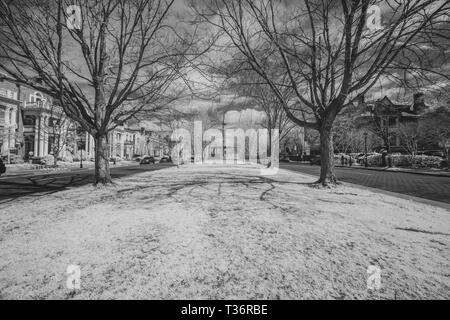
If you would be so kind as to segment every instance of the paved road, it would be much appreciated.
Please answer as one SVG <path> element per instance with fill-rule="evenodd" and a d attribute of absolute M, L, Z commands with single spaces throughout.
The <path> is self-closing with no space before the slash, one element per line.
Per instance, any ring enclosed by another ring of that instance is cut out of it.
<path fill-rule="evenodd" d="M 59 173 L 58 174 L 52 173 L 40 175 L 14 176 L 6 176 L 0 178 L 0 204 L 11 201 L 20 197 L 35 195 L 39 196 L 66 189 L 72 187 L 85 185 L 93 182 L 94 171 L 91 169 L 83 169 L 71 172 Z M 140 165 L 126 166 L 111 168 L 112 179 L 131 175 L 147 171 L 152 171 L 166 168 L 172 164 L 163 163 L 163 164 Z"/>
<path fill-rule="evenodd" d="M 400 172 L 395 172 L 391 171 L 387 172 L 362 169 L 335 167 L 336 177 L 342 181 L 365 186 L 403 194 L 441 202 L 450 203 L 450 177 L 446 177 L 422 175 Z M 280 163 L 280 168 L 318 176 L 320 172 L 320 167 L 306 164 L 286 163 Z"/>

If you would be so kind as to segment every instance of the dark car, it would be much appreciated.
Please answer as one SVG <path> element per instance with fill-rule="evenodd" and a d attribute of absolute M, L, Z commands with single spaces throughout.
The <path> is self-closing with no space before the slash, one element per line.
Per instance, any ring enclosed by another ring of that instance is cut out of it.
<path fill-rule="evenodd" d="M 317 156 L 312 156 L 310 159 L 310 165 L 321 165 L 321 160 L 320 155 L 315 155 Z"/>
<path fill-rule="evenodd" d="M 429 151 L 425 151 L 424 150 L 423 155 L 431 156 L 435 156 L 443 158 L 444 157 L 444 153 L 442 151 L 436 150 L 427 150 Z"/>
<path fill-rule="evenodd" d="M 6 167 L 2 159 L 0 157 L 0 175 L 6 172 Z"/>
<path fill-rule="evenodd" d="M 164 156 L 160 159 L 159 163 L 168 163 L 172 162 L 172 160 L 170 156 Z"/>
<path fill-rule="evenodd" d="M 155 159 L 151 156 L 145 156 L 140 160 L 140 164 L 148 164 L 152 163 L 153 164 L 155 163 Z"/>

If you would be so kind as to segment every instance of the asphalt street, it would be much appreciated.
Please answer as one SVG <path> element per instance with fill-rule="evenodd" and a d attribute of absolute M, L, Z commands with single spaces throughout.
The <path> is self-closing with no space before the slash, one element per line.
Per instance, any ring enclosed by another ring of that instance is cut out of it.
<path fill-rule="evenodd" d="M 6 176 L 0 177 L 0 204 L 25 196 L 39 196 L 55 192 L 69 188 L 85 185 L 93 182 L 94 178 L 94 172 L 91 167 L 90 169 L 79 169 L 72 171 L 61 173 L 52 173 L 35 175 L 33 174 L 22 176 Z M 137 165 L 116 167 L 111 167 L 111 175 L 113 179 L 131 175 L 147 171 L 159 170 L 173 165 L 166 163 L 159 164 Z"/>
<path fill-rule="evenodd" d="M 335 173 L 337 177 L 341 181 L 378 189 L 417 197 L 440 202 L 450 203 L 450 177 L 423 175 L 402 172 L 388 171 L 379 171 L 345 167 L 335 167 Z M 280 168 L 312 175 L 319 177 L 320 167 L 315 165 L 292 163 L 280 163 Z"/>
<path fill-rule="evenodd" d="M 338 179 L 342 181 L 364 186 L 445 203 L 450 203 L 450 177 L 445 177 L 413 174 L 401 172 L 365 170 L 366 169 L 336 167 L 335 171 Z M 74 187 L 85 185 L 93 182 L 93 169 L 78 169 L 78 170 L 61 173 L 51 173 L 39 175 L 13 176 L 9 176 L 0 177 L 0 203 L 9 202 L 24 196 L 39 196 Z M 113 179 L 148 171 L 158 170 L 173 165 L 164 163 L 162 164 L 137 165 L 118 167 L 112 167 L 111 174 Z M 315 176 L 319 175 L 320 167 L 306 164 L 290 163 L 281 163 L 280 167 L 285 169 Z"/>

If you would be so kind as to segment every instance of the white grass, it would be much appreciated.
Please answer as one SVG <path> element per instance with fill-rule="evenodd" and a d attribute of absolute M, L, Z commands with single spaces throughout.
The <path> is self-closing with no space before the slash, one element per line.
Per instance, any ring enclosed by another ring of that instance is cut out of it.
<path fill-rule="evenodd" d="M 181 166 L 132 176 L 118 180 L 115 187 L 97 188 L 88 186 L 55 193 L 48 196 L 21 200 L 0 206 L 0 298 L 95 299 L 114 298 L 161 299 L 291 299 L 324 298 L 339 299 L 450 298 L 449 257 L 450 212 L 443 209 L 351 187 L 323 190 L 310 187 L 313 178 L 282 170 L 274 177 L 259 177 L 259 169 L 250 167 L 226 168 L 211 166 Z M 66 268 L 70 263 L 81 266 L 81 290 L 73 292 L 66 288 Z M 366 287 L 368 265 L 376 265 L 382 268 L 382 289 L 369 292 Z"/>

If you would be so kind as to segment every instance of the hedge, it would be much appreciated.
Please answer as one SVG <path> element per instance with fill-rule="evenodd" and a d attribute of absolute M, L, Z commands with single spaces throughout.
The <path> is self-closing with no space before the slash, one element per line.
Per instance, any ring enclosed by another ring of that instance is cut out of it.
<path fill-rule="evenodd" d="M 443 161 L 441 157 L 436 156 L 432 156 L 420 155 L 413 157 L 410 155 L 389 155 L 392 162 L 392 166 L 399 167 L 403 167 L 426 168 L 440 168 Z"/>
<path fill-rule="evenodd" d="M 382 166 L 382 156 L 381 154 L 377 154 L 375 155 L 371 155 L 367 157 L 367 162 L 369 167 L 378 166 Z"/>

